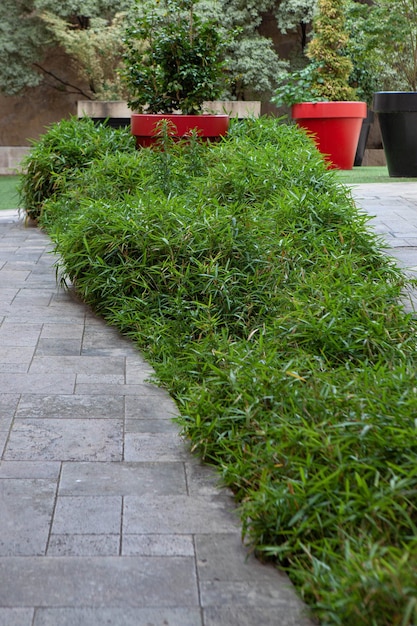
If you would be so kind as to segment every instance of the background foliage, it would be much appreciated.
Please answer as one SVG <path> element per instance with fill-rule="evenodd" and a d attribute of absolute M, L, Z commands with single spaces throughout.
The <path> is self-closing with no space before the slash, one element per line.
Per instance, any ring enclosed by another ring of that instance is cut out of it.
<path fill-rule="evenodd" d="M 108 19 L 101 17 L 92 17 L 88 19 L 88 27 L 82 28 L 75 28 L 67 20 L 51 13 L 46 11 L 39 14 L 55 41 L 63 48 L 71 60 L 82 84 L 88 85 L 89 90 L 88 94 L 92 99 L 105 100 L 123 100 L 126 96 L 126 92 L 121 82 L 118 71 L 121 66 L 121 62 L 123 51 L 123 39 L 125 27 L 124 21 L 125 13 L 117 13 L 112 17 Z"/>
<path fill-rule="evenodd" d="M 95 63 L 100 63 L 101 47 L 105 49 L 112 34 L 112 24 L 116 14 L 126 9 L 132 0 L 72 0 L 68 2 L 59 2 L 55 0 L 3 0 L 0 7 L 0 88 L 3 93 L 11 95 L 19 93 L 23 88 L 37 86 L 43 79 L 56 89 L 77 93 L 86 98 L 93 97 L 93 90 L 85 92 L 83 83 L 68 84 L 63 72 L 52 73 L 45 69 L 45 59 L 59 43 L 66 45 L 62 33 L 65 22 L 67 31 L 73 35 L 73 41 L 80 41 L 76 54 L 72 48 L 71 57 L 79 70 L 82 66 L 80 62 L 81 45 L 88 45 L 89 57 L 94 51 Z M 81 31 L 90 31 L 91 39 L 84 36 Z M 54 16 L 55 23 L 51 24 L 51 16 Z M 91 84 L 90 87 L 97 89 L 97 85 Z M 97 24 L 101 24 L 97 34 Z M 101 62 L 104 68 L 104 58 Z"/>
<path fill-rule="evenodd" d="M 371 58 L 376 55 L 377 70 L 380 75 L 381 89 L 413 91 L 417 91 L 417 0 L 397 0 L 394 11 L 392 0 L 375 0 L 374 6 L 371 7 L 365 26 L 368 42 L 368 51 Z"/>
<path fill-rule="evenodd" d="M 56 0 L 3 0 L 0 7 L 0 91 L 10 95 L 19 93 L 26 87 L 34 87 L 44 80 L 53 88 L 72 93 L 77 93 L 83 98 L 121 97 L 117 74 L 113 74 L 118 67 L 120 52 L 118 35 L 121 15 L 133 8 L 134 0 L 75 0 L 63 3 Z M 307 21 L 310 17 L 315 0 L 293 0 L 289 3 L 276 0 L 247 1 L 239 0 L 199 0 L 196 9 L 200 15 L 216 19 L 221 23 L 221 37 L 225 35 L 230 44 L 225 52 L 226 65 L 228 69 L 228 87 L 227 98 L 268 99 L 288 64 L 279 57 L 271 38 L 260 34 L 263 17 L 267 12 L 276 17 L 275 24 L 283 32 L 299 27 L 305 40 Z M 64 73 L 50 70 L 45 61 L 58 44 L 65 49 L 80 78 L 78 82 L 69 85 Z"/>

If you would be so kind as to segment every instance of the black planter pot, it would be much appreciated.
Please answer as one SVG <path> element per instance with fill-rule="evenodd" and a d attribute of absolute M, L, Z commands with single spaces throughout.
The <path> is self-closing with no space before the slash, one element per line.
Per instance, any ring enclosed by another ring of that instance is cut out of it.
<path fill-rule="evenodd" d="M 106 124 L 111 127 L 116 128 L 126 127 L 130 126 L 130 120 L 132 112 L 124 101 L 104 101 L 89 100 L 85 101 L 77 101 L 77 114 L 79 119 L 86 116 L 92 119 L 95 124 Z"/>
<path fill-rule="evenodd" d="M 110 127 L 117 129 L 122 128 L 129 127 L 131 122 L 130 118 L 111 118 L 93 117 L 92 120 L 95 124 L 104 124 Z"/>
<path fill-rule="evenodd" d="M 366 145 L 370 131 L 371 126 L 374 120 L 374 112 L 368 109 L 367 117 L 363 119 L 361 130 L 358 142 L 357 150 L 355 155 L 354 166 L 361 166 L 363 161 Z"/>
<path fill-rule="evenodd" d="M 383 145 L 390 177 L 417 177 L 417 92 L 378 92 L 374 94 L 373 109 L 377 113 L 381 131 Z"/>

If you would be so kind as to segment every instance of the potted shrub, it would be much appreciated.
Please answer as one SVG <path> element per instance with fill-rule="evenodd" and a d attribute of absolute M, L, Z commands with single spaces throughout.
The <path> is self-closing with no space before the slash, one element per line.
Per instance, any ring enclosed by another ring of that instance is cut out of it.
<path fill-rule="evenodd" d="M 223 50 L 225 44 L 214 21 L 196 14 L 195 7 L 197 0 L 148 0 L 144 2 L 136 2 L 126 34 L 125 41 L 126 51 L 124 57 L 125 64 L 123 76 L 130 94 L 128 104 L 135 113 L 131 117 L 132 132 L 136 138 L 138 146 L 149 146 L 154 142 L 161 120 L 168 120 L 175 136 L 182 137 L 194 129 L 204 138 L 213 139 L 223 135 L 228 131 L 229 115 L 202 114 L 203 102 L 215 100 L 223 92 Z"/>
<path fill-rule="evenodd" d="M 306 54 L 310 61 L 306 67 L 290 76 L 286 83 L 279 88 L 273 100 L 276 104 L 290 104 L 292 116 L 300 127 L 304 128 L 313 135 L 318 148 L 328 162 L 329 168 L 352 169 L 362 123 L 367 114 L 366 102 L 357 101 L 356 90 L 348 83 L 353 67 L 352 62 L 345 52 L 348 36 L 345 30 L 345 18 L 343 0 L 318 0 L 318 12 L 314 22 L 313 38 L 307 47 Z"/>
<path fill-rule="evenodd" d="M 378 92 L 374 94 L 373 108 L 378 117 L 381 130 L 382 140 L 389 173 L 393 177 L 417 177 L 417 0 L 397 0 L 395 12 L 391 0 L 375 0 L 375 4 L 370 9 L 369 19 L 372 32 L 369 45 L 379 52 L 381 79 L 387 90 Z"/>

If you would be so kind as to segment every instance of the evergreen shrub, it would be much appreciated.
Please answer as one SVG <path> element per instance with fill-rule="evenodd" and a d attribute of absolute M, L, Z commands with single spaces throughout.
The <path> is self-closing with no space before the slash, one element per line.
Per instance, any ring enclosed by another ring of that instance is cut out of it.
<path fill-rule="evenodd" d="M 51 125 L 45 134 L 38 139 L 32 142 L 32 147 L 29 153 L 21 163 L 22 173 L 18 191 L 23 206 L 28 217 L 35 220 L 39 218 L 42 212 L 45 200 L 62 192 L 69 181 L 79 169 L 88 167 L 96 160 L 116 151 L 134 151 L 134 141 L 130 134 L 130 129 L 114 129 L 104 124 L 95 124 L 89 117 L 79 120 L 75 116 Z"/>
<path fill-rule="evenodd" d="M 323 625 L 408 626 L 417 623 L 417 557 L 416 320 L 403 309 L 402 296 L 407 283 L 403 273 L 383 252 L 381 240 L 367 227 L 368 217 L 356 208 L 348 189 L 339 184 L 335 172 L 328 171 L 311 140 L 300 130 L 269 118 L 233 125 L 229 137 L 217 145 L 202 145 L 192 140 L 184 146 L 164 144 L 164 150 L 111 155 L 78 172 L 66 192 L 45 203 L 42 220 L 55 241 L 61 273 L 99 313 L 133 339 L 155 368 L 159 383 L 167 388 L 179 404 L 181 428 L 204 459 L 218 465 L 224 482 L 232 488 L 239 503 L 244 533 L 261 557 L 272 558 L 286 570 Z M 122 162 L 127 174 L 121 179 Z"/>

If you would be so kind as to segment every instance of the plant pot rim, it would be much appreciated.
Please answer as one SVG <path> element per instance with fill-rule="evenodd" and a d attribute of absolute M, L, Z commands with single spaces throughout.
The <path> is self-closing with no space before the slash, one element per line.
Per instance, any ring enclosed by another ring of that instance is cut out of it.
<path fill-rule="evenodd" d="M 229 118 L 228 114 L 204 113 L 192 114 L 170 113 L 132 113 L 132 117 L 150 118 L 153 119 L 157 118 L 161 119 L 180 118 L 180 117 L 187 118 Z"/>
<path fill-rule="evenodd" d="M 399 94 L 397 95 L 406 94 L 417 94 L 417 91 L 412 91 L 410 90 L 406 91 L 386 90 L 384 91 L 375 92 L 374 96 L 375 95 L 384 94 Z"/>
<path fill-rule="evenodd" d="M 193 129 L 197 129 L 198 135 L 209 139 L 223 136 L 227 134 L 230 119 L 228 115 L 203 114 L 199 115 L 165 114 L 159 114 L 137 113 L 131 115 L 131 131 L 134 136 L 139 137 L 149 137 L 154 138 L 157 134 L 157 125 L 163 120 L 168 120 L 172 122 L 174 126 L 173 133 L 174 137 L 183 137 L 190 133 Z"/>
<path fill-rule="evenodd" d="M 295 119 L 305 118 L 338 117 L 353 117 L 366 118 L 367 114 L 367 106 L 366 102 L 358 101 L 323 101 L 319 102 L 305 102 L 294 104 L 292 107 L 292 117 Z"/>
<path fill-rule="evenodd" d="M 190 130 L 196 127 L 208 130 L 211 135 L 223 134 L 227 129 L 229 122 L 229 116 L 225 114 L 162 114 L 140 113 L 133 113 L 131 116 L 131 123 L 133 134 L 136 134 L 137 127 L 147 128 L 151 134 L 155 134 L 155 128 L 160 121 L 165 120 L 172 121 L 177 128 L 179 135 L 183 135 Z"/>
<path fill-rule="evenodd" d="M 376 113 L 385 113 L 402 111 L 403 112 L 412 112 L 417 111 L 417 92 L 413 91 L 383 91 L 374 93 L 373 108 Z"/>

